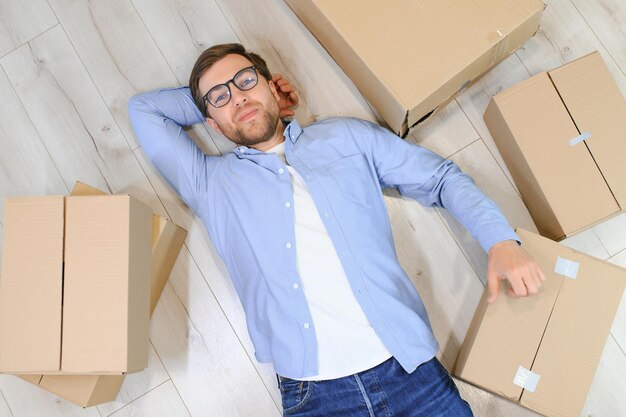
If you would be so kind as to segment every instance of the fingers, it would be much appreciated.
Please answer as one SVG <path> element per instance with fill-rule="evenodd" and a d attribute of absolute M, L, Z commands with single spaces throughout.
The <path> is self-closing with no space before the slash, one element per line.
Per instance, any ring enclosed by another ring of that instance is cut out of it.
<path fill-rule="evenodd" d="M 492 269 L 488 269 L 487 283 L 489 292 L 489 295 L 487 301 L 490 305 L 497 299 L 500 285 L 500 281 L 496 273 Z"/>

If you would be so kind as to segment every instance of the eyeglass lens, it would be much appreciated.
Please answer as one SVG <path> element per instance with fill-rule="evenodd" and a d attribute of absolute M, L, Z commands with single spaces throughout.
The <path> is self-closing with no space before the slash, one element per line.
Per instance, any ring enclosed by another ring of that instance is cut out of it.
<path fill-rule="evenodd" d="M 237 88 L 243 91 L 249 90 L 256 86 L 258 79 L 256 71 L 254 67 L 249 67 L 241 70 L 229 81 L 227 83 L 218 85 L 212 88 L 207 95 L 207 99 L 212 106 L 221 107 L 227 104 L 230 100 L 231 96 L 231 92 L 228 84 L 232 82 Z"/>

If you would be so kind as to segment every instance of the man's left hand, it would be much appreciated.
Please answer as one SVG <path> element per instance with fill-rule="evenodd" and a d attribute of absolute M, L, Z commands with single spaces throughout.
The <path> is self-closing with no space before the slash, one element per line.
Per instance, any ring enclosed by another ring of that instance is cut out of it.
<path fill-rule="evenodd" d="M 279 96 L 280 100 L 278 104 L 280 111 L 279 115 L 281 118 L 295 115 L 295 112 L 291 108 L 297 105 L 299 101 L 299 98 L 294 88 L 289 81 L 283 78 L 281 74 L 274 74 L 272 78 Z"/>
<path fill-rule="evenodd" d="M 488 303 L 493 303 L 497 298 L 501 280 L 508 280 L 509 284 L 508 292 L 510 296 L 519 297 L 536 294 L 539 290 L 543 282 L 546 278 L 538 263 L 514 240 L 507 240 L 495 244 L 489 251 L 488 258 L 487 281 L 489 292 Z"/>

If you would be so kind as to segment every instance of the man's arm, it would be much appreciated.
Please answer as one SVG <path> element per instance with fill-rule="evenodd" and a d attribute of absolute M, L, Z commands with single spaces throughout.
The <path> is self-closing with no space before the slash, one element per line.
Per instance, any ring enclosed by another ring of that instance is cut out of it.
<path fill-rule="evenodd" d="M 361 136 L 370 139 L 368 145 L 378 176 L 381 187 L 396 187 L 402 195 L 413 198 L 424 205 L 443 207 L 452 213 L 472 234 L 479 242 L 489 257 L 488 274 L 487 280 L 490 292 L 489 302 L 495 301 L 498 293 L 500 280 L 507 279 L 511 285 L 509 293 L 516 296 L 523 296 L 536 293 L 545 278 L 538 265 L 519 245 L 520 241 L 495 203 L 483 194 L 470 177 L 462 172 L 457 165 L 427 149 L 403 140 L 387 130 L 368 122 L 364 122 L 369 133 Z"/>
<path fill-rule="evenodd" d="M 128 109 L 132 126 L 147 156 L 163 176 L 191 208 L 196 208 L 198 196 L 206 190 L 208 178 L 217 162 L 217 156 L 209 156 L 203 153 L 189 137 L 182 127 L 204 122 L 204 118 L 195 105 L 188 87 L 156 90 L 152 92 L 135 95 L 130 99 Z"/>

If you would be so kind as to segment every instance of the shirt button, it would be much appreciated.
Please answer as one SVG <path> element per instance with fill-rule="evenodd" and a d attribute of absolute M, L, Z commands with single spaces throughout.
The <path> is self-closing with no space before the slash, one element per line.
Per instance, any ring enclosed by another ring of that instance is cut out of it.
<path fill-rule="evenodd" d="M 309 323 L 304 323 L 303 327 L 306 329 L 308 329 L 310 327 Z"/>
<path fill-rule="evenodd" d="M 287 242 L 285 246 L 287 247 L 285 248 L 289 248 L 288 249 L 292 247 L 292 244 L 289 242 Z"/>
<path fill-rule="evenodd" d="M 293 285 L 293 289 L 297 289 L 299 288 L 299 284 L 298 283 L 294 283 Z"/>
<path fill-rule="evenodd" d="M 288 208 L 292 205 L 291 204 L 290 202 L 286 202 L 285 205 L 286 208 Z"/>
<path fill-rule="evenodd" d="M 284 173 L 284 169 L 283 168 L 279 168 L 278 172 L 281 174 Z"/>
<path fill-rule="evenodd" d="M 326 211 L 324 214 L 325 217 L 328 217 L 328 213 Z"/>

